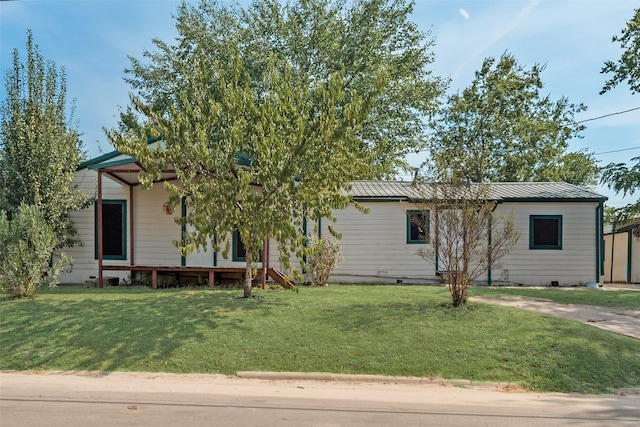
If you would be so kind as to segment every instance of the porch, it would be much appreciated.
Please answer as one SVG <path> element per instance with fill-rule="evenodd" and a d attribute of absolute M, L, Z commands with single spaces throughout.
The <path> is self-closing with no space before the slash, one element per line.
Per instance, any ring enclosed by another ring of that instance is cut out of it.
<path fill-rule="evenodd" d="M 98 285 L 99 287 L 103 287 L 103 283 L 105 278 L 104 271 L 130 271 L 132 276 L 134 272 L 145 272 L 150 274 L 152 287 L 154 289 L 158 289 L 158 275 L 162 273 L 183 273 L 187 274 L 200 273 L 204 273 L 208 275 L 208 285 L 211 286 L 215 285 L 216 274 L 233 273 L 241 275 L 246 272 L 245 268 L 235 267 L 212 267 L 190 266 L 153 266 L 131 265 L 102 265 Z M 266 278 L 269 277 L 286 289 L 293 287 L 295 283 L 276 269 L 264 267 L 260 269 L 262 289 L 266 287 Z"/>

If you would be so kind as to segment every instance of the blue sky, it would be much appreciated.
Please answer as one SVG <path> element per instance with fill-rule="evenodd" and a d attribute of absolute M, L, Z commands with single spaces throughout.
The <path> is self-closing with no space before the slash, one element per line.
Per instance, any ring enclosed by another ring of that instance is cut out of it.
<path fill-rule="evenodd" d="M 611 42 L 611 37 L 619 32 L 640 5 L 639 0 L 540 0 L 536 1 L 514 0 L 491 1 L 417 0 L 413 19 L 423 31 L 431 31 L 436 41 L 433 73 L 453 79 L 449 90 L 453 92 L 468 86 L 485 57 L 498 57 L 508 50 L 523 65 L 529 67 L 536 63 L 547 64 L 542 76 L 544 92 L 554 98 L 567 97 L 572 103 L 585 103 L 590 108 L 578 116 L 578 120 L 585 120 L 640 107 L 640 95 L 632 95 L 627 85 L 621 85 L 604 95 L 597 95 L 608 77 L 599 73 L 605 60 L 617 60 L 621 53 L 619 45 Z M 0 1 L 0 68 L 4 71 L 10 67 L 13 48 L 18 48 L 23 58 L 27 29 L 31 29 L 44 57 L 67 69 L 68 99 L 76 99 L 75 119 L 90 158 L 112 150 L 101 129 L 116 127 L 119 107 L 128 105 L 130 88 L 123 80 L 124 70 L 129 64 L 127 56 L 141 58 L 143 50 L 153 49 L 153 37 L 170 43 L 176 35 L 173 16 L 179 2 L 175 0 L 61 0 Z M 612 162 L 623 162 L 640 155 L 640 108 L 633 111 L 587 122 L 583 138 L 570 141 L 571 151 L 584 150 L 595 153 L 602 166 Z M 597 191 L 609 197 L 608 205 L 619 207 L 629 202 L 606 188 L 598 187 Z M 408 159 L 416 167 L 422 162 L 420 156 L 413 156 Z M 0 98 L 5 99 L 3 79 Z"/>

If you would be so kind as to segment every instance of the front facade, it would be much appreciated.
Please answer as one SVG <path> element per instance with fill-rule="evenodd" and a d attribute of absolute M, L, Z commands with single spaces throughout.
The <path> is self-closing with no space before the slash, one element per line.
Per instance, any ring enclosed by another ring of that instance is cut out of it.
<path fill-rule="evenodd" d="M 140 266 L 242 268 L 245 263 L 242 243 L 231 231 L 226 237 L 232 243 L 228 259 L 210 248 L 182 257 L 173 242 L 179 240 L 183 230 L 174 220 L 185 213 L 185 207 L 170 212 L 164 203 L 169 199 L 160 181 L 147 191 L 141 191 L 136 180 L 140 167 L 134 160 L 115 152 L 82 164 L 76 175 L 75 183 L 81 190 L 97 198 L 95 206 L 72 214 L 72 220 L 84 245 L 64 250 L 74 259 L 72 270 L 61 278 L 64 283 L 82 283 L 97 278 L 102 270 L 114 266 L 123 270 L 108 271 L 108 276 L 128 279 L 127 266 Z M 512 212 L 520 238 L 515 246 L 498 267 L 492 268 L 476 282 L 485 284 L 562 285 L 567 286 L 599 281 L 604 269 L 602 241 L 602 210 L 605 197 L 565 183 L 492 183 L 493 198 L 497 201 L 497 213 L 509 216 Z M 308 227 L 310 233 L 315 228 L 321 236 L 329 235 L 329 224 L 342 235 L 340 242 L 343 258 L 331 277 L 333 283 L 436 283 L 440 281 L 438 266 L 427 262 L 416 253 L 422 245 L 432 245 L 429 209 L 412 201 L 416 199 L 415 190 L 409 182 L 387 181 L 354 181 L 350 194 L 356 202 L 369 210 L 365 215 L 352 205 L 334 213 L 336 224 L 324 219 Z M 263 251 L 265 266 L 285 270 L 278 258 L 277 242 L 269 241 Z M 176 176 L 168 170 L 160 180 L 173 180 Z M 416 228 L 416 216 L 424 222 L 424 231 Z M 98 205 L 103 208 L 98 216 Z"/>
<path fill-rule="evenodd" d="M 497 183 L 491 185 L 497 204 L 497 215 L 512 216 L 520 238 L 513 248 L 500 262 L 501 266 L 492 268 L 476 281 L 480 284 L 509 285 L 535 285 L 546 286 L 557 283 L 560 287 L 599 282 L 603 271 L 602 228 L 603 196 L 565 183 Z M 335 213 L 338 222 L 333 226 L 342 233 L 341 246 L 344 260 L 335 270 L 331 280 L 339 282 L 430 283 L 439 281 L 438 266 L 429 263 L 415 253 L 420 246 L 433 244 L 433 232 L 428 225 L 431 218 L 426 218 L 426 228 L 431 235 L 431 239 L 415 238 L 415 226 L 412 234 L 412 216 L 420 213 L 429 216 L 431 212 L 425 212 L 424 206 L 411 202 L 417 196 L 410 182 L 365 181 L 353 183 L 352 196 L 361 205 L 369 209 L 369 214 L 362 214 L 353 207 Z"/>

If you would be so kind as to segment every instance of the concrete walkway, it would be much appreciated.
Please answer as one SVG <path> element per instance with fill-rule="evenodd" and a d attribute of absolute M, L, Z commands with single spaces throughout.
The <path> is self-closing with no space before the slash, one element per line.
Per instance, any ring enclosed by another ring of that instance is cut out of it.
<path fill-rule="evenodd" d="M 563 304 L 541 299 L 520 297 L 470 297 L 471 301 L 503 305 L 575 320 L 603 329 L 635 338 L 640 340 L 640 309 L 569 304 Z"/>

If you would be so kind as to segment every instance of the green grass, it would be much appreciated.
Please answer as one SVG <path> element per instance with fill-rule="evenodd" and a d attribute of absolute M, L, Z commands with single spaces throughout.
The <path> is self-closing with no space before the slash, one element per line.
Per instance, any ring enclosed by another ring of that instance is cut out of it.
<path fill-rule="evenodd" d="M 466 309 L 448 308 L 449 297 L 446 288 L 415 286 L 332 286 L 325 288 L 301 288 L 299 293 L 279 290 L 255 291 L 256 300 L 238 300 L 239 290 L 186 289 L 154 291 L 142 288 L 59 288 L 42 292 L 33 299 L 21 300 L 3 299 L 0 304 L 0 370 L 64 370 L 141 371 L 183 373 L 233 373 L 247 370 L 351 373 L 430 377 L 516 383 L 533 390 L 566 392 L 601 393 L 614 388 L 640 386 L 640 341 L 576 322 L 492 304 L 470 303 Z"/>
<path fill-rule="evenodd" d="M 470 296 L 494 297 L 507 296 L 519 296 L 545 299 L 560 303 L 566 304 L 570 303 L 575 304 L 591 305 L 613 307 L 617 307 L 640 308 L 640 291 L 632 290 L 606 290 L 595 288 L 554 288 L 538 289 L 528 288 L 474 287 L 470 289 Z"/>

